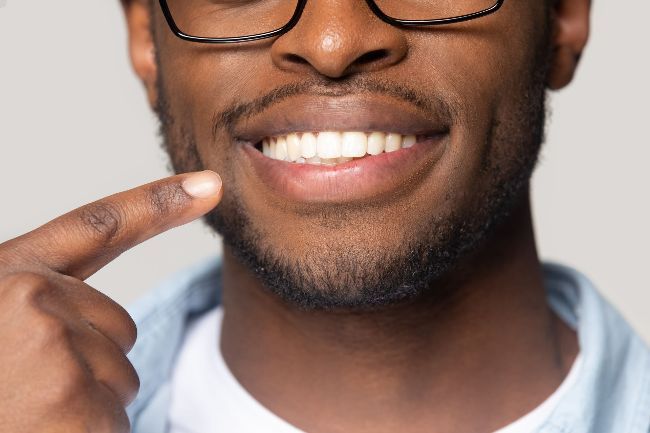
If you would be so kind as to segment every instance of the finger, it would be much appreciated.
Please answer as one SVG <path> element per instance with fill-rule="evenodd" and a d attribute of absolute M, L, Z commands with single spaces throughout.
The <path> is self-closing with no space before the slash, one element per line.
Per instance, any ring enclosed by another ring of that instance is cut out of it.
<path fill-rule="evenodd" d="M 94 432 L 127 433 L 131 431 L 130 421 L 122 404 L 113 393 L 105 384 L 98 382 L 92 393 L 92 419 L 87 431 Z"/>
<path fill-rule="evenodd" d="M 4 277 L 0 277 L 0 291 L 2 295 L 0 305 L 10 305 L 9 311 L 0 311 L 0 324 L 5 323 L 9 324 L 15 322 L 15 311 L 22 312 L 19 307 L 26 304 L 39 309 L 59 318 L 63 322 L 73 325 L 82 320 L 89 324 L 115 343 L 126 354 L 135 344 L 137 333 L 136 325 L 130 315 L 124 308 L 104 294 L 75 278 L 48 271 L 47 275 L 28 273 L 17 273 Z"/>
<path fill-rule="evenodd" d="M 119 346 L 96 329 L 88 322 L 81 322 L 74 328 L 73 343 L 75 350 L 83 360 L 86 366 L 96 381 L 101 383 L 108 387 L 124 408 L 135 398 L 139 389 L 139 379 L 135 369 Z"/>
<path fill-rule="evenodd" d="M 29 233 L 0 246 L 0 260 L 12 260 L 5 257 L 16 257 L 34 264 L 42 264 L 57 272 L 81 279 L 87 278 L 125 251 L 142 242 L 173 227 L 187 223 L 203 215 L 217 205 L 222 195 L 221 178 L 211 170 L 174 176 L 110 196 L 82 207 L 60 217 Z"/>
<path fill-rule="evenodd" d="M 135 343 L 137 335 L 137 328 L 129 313 L 120 305 L 109 297 L 85 283 L 69 276 L 57 275 L 56 290 L 51 290 L 42 297 L 42 302 L 47 303 L 47 307 L 51 310 L 57 308 L 52 304 L 60 304 L 65 311 L 57 311 L 59 317 L 85 321 L 90 326 L 115 343 L 126 355 Z M 69 311 L 70 307 L 75 310 L 72 315 Z"/>

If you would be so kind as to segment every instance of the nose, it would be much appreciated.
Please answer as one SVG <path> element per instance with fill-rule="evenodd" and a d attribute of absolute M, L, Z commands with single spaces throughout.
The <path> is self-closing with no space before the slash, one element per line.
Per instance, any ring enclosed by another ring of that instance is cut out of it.
<path fill-rule="evenodd" d="M 382 21 L 370 10 L 363 0 L 308 0 L 301 17 L 295 27 L 274 41 L 271 50 L 272 59 L 275 65 L 281 69 L 296 72 L 315 72 L 329 78 L 341 78 L 355 73 L 379 70 L 394 65 L 404 59 L 408 50 L 408 44 L 403 30 Z"/>

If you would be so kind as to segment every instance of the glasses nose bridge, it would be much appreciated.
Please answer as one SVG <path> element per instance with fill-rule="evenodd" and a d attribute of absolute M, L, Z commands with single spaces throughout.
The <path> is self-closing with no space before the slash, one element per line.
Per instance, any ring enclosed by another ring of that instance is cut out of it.
<path fill-rule="evenodd" d="M 365 3 L 375 17 L 388 24 L 395 26 L 399 26 L 399 23 L 384 14 L 374 1 L 375 0 L 341 0 L 344 1 L 350 1 L 360 3 Z M 294 14 L 289 22 L 285 27 L 283 33 L 290 31 L 294 27 L 296 26 L 303 15 L 308 2 L 328 1 L 330 0 L 298 0 Z"/>

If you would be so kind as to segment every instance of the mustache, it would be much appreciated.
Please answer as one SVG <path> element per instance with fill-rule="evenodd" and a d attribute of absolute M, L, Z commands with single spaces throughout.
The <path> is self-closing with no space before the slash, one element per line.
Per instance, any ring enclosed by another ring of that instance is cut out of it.
<path fill-rule="evenodd" d="M 314 78 L 299 82 L 282 85 L 252 100 L 234 102 L 222 111 L 216 111 L 212 117 L 212 136 L 215 141 L 219 129 L 225 129 L 232 137 L 236 124 L 260 113 L 272 106 L 290 97 L 301 95 L 307 95 L 327 97 L 339 97 L 358 94 L 375 94 L 388 96 L 413 105 L 429 117 L 431 113 L 435 113 L 437 119 L 442 119 L 451 124 L 458 114 L 459 106 L 455 98 L 443 95 L 439 90 L 434 90 L 429 94 L 401 83 L 373 78 L 357 76 L 341 81 L 334 81 Z"/>

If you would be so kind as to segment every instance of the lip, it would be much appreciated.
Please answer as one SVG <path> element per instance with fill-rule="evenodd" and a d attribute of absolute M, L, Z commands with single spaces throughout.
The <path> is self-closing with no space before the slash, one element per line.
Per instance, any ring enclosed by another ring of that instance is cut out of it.
<path fill-rule="evenodd" d="M 311 97 L 302 95 L 285 99 L 263 111 L 238 123 L 232 131 L 246 162 L 248 174 L 261 184 L 262 188 L 285 199 L 300 203 L 343 203 L 371 201 L 389 195 L 394 195 L 414 187 L 415 183 L 427 174 L 443 154 L 450 124 L 442 113 L 423 114 L 412 105 L 393 98 L 377 97 L 373 95 L 348 97 Z M 266 137 L 285 135 L 294 132 L 319 132 L 328 130 L 339 131 L 390 132 L 419 136 L 418 142 L 411 147 L 373 156 L 368 156 L 332 166 L 322 165 L 300 164 L 268 158 L 258 150 L 260 141 Z"/>
<path fill-rule="evenodd" d="M 242 149 L 248 159 L 256 177 L 260 180 L 263 185 L 275 193 L 292 201 L 310 203 L 345 203 L 372 200 L 391 193 L 398 193 L 406 187 L 412 186 L 414 181 L 425 174 L 426 168 L 436 162 L 442 154 L 444 136 L 440 135 L 417 143 L 412 147 L 373 156 L 369 156 L 333 166 L 302 164 L 276 160 L 267 157 L 250 145 L 245 145 Z"/>
<path fill-rule="evenodd" d="M 237 141 L 255 145 L 265 137 L 285 135 L 294 132 L 347 131 L 356 131 L 371 132 L 375 131 L 430 136 L 438 135 L 447 131 L 451 122 L 448 115 L 440 110 L 429 113 L 424 113 L 409 103 L 391 97 L 360 94 L 347 97 L 306 96 L 302 95 L 284 99 L 258 114 L 246 118 L 234 127 L 232 134 Z"/>

